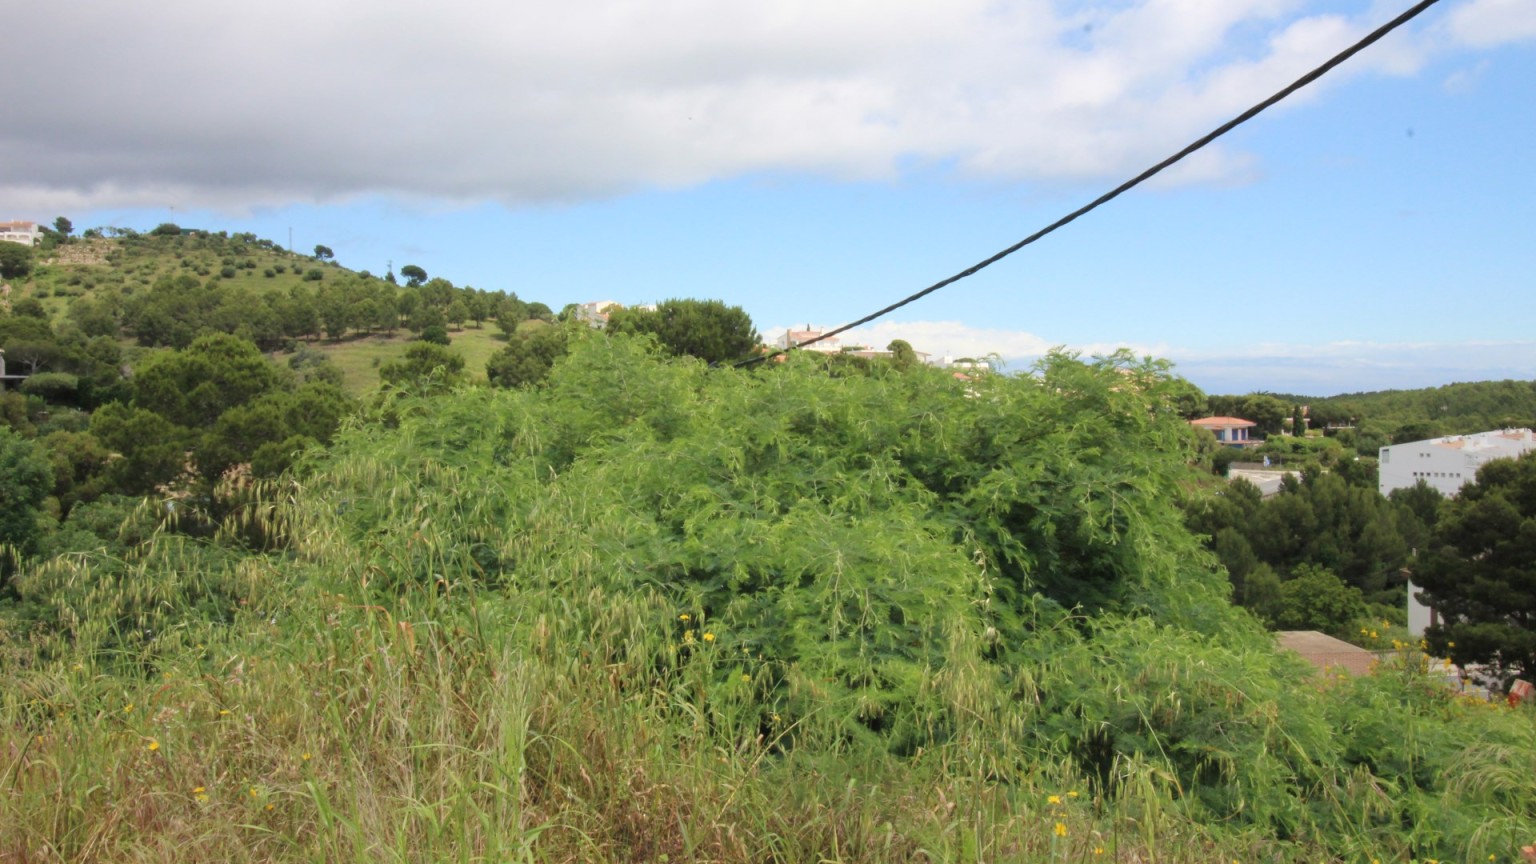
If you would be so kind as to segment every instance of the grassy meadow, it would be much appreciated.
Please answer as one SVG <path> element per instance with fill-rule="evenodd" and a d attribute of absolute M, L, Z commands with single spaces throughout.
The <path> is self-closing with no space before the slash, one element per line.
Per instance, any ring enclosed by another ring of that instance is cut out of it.
<path fill-rule="evenodd" d="M 0 861 L 1089 862 L 1512 861 L 1531 836 L 1536 802 L 1536 728 L 1531 711 L 1464 701 L 1439 684 L 1416 649 L 1404 646 L 1365 679 L 1322 677 L 1273 648 L 1272 637 L 1229 600 L 1226 578 L 1179 517 L 1196 442 L 1173 408 L 1174 381 L 1158 363 L 1051 356 L 1034 375 L 960 383 L 936 369 L 832 375 L 806 357 L 748 372 L 660 358 L 646 341 L 587 333 L 540 388 L 384 398 L 282 482 L 226 486 L 217 502 L 146 503 L 122 528 L 143 543 L 18 564 L 16 601 L 0 618 Z"/>
<path fill-rule="evenodd" d="M 353 335 L 335 340 L 321 339 L 304 343 L 328 356 L 341 373 L 343 388 L 354 397 L 374 392 L 380 384 L 379 367 L 384 363 L 402 358 L 414 335 L 404 330 L 391 334 L 371 334 Z M 467 377 L 476 384 L 486 382 L 486 362 L 507 343 L 505 337 L 494 325 L 488 323 L 479 327 L 469 324 L 459 329 L 449 329 L 450 350 L 464 358 Z M 281 363 L 291 356 L 291 352 L 276 352 L 273 357 Z"/>

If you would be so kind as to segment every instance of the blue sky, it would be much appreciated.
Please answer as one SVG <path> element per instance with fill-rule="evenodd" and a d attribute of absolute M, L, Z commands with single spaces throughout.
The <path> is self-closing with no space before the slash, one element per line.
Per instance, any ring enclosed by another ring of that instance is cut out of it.
<path fill-rule="evenodd" d="M 199 3 L 170 0 L 125 20 L 104 2 L 30 5 L 0 33 L 0 53 L 36 79 L 0 108 L 0 217 L 148 228 L 163 221 L 331 247 L 343 265 L 379 273 L 411 262 L 458 284 L 513 292 L 558 308 L 567 302 L 709 297 L 744 306 L 763 332 L 850 321 L 984 258 L 1106 190 L 1285 84 L 1407 5 L 1361 2 L 1159 0 L 1067 3 L 1038 0 L 728 4 L 683 0 L 415 4 L 277 1 L 248 19 Z M 1094 354 L 1121 346 L 1175 361 L 1177 370 L 1210 392 L 1341 392 L 1536 375 L 1536 1 L 1443 0 L 1416 21 L 1183 166 L 989 269 L 843 339 L 881 346 L 898 337 L 937 355 L 997 354 L 1016 369 L 1055 345 Z"/>

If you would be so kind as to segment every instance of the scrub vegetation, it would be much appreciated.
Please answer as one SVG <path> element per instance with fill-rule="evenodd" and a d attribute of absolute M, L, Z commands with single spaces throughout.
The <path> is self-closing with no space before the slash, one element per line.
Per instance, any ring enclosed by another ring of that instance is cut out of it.
<path fill-rule="evenodd" d="M 1401 642 L 1369 677 L 1322 676 L 1276 649 L 1259 619 L 1231 602 L 1229 577 L 1185 519 L 1188 499 L 1204 495 L 1201 440 L 1180 413 L 1189 386 L 1155 361 L 1051 355 L 1029 374 L 961 379 L 924 366 L 826 364 L 805 356 L 738 371 L 671 356 L 654 338 L 571 329 L 544 377 L 518 388 L 467 387 L 430 373 L 375 395 L 272 480 L 229 473 L 201 499 L 103 497 L 81 507 L 80 534 L 63 554 L 12 554 L 0 628 L 0 860 L 31 861 L 1277 861 L 1508 861 L 1527 842 L 1536 801 L 1536 724 L 1530 710 L 1462 699 L 1441 683 L 1426 654 Z M 20 438 L 0 440 L 19 466 L 31 457 Z"/>

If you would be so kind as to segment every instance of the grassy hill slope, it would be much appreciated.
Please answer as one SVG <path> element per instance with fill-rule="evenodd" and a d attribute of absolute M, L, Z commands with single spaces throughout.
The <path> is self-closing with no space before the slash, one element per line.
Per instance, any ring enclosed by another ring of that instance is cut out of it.
<path fill-rule="evenodd" d="M 78 317 L 71 308 L 80 301 L 107 306 L 123 327 L 116 333 L 126 348 L 147 339 L 135 331 L 134 310 L 156 286 L 176 279 L 191 280 L 198 286 L 180 294 L 174 306 L 183 308 L 215 295 L 226 297 L 225 306 L 269 305 L 275 309 L 292 297 L 322 297 L 333 291 L 342 303 L 362 304 L 388 298 L 389 304 L 400 303 L 410 294 L 434 298 L 445 311 L 453 298 L 469 298 L 487 308 L 481 321 L 444 322 L 454 352 L 464 357 L 470 381 L 485 381 L 485 363 L 506 339 L 491 321 L 504 295 L 456 288 L 438 279 L 422 288 L 398 287 L 366 272 L 355 272 L 330 262 L 290 252 L 271 242 L 247 235 L 187 231 L 73 239 L 61 245 L 39 250 L 31 274 L 11 281 L 10 303 L 34 297 L 58 327 Z M 413 337 L 409 312 L 386 324 L 360 321 L 337 329 L 321 322 L 310 332 L 284 332 L 274 325 L 256 322 L 253 336 L 281 361 L 301 343 L 324 353 L 341 369 L 344 386 L 355 395 L 370 391 L 379 384 L 378 366 L 400 357 Z M 240 323 L 238 313 L 214 311 L 210 327 L 235 333 Z"/>

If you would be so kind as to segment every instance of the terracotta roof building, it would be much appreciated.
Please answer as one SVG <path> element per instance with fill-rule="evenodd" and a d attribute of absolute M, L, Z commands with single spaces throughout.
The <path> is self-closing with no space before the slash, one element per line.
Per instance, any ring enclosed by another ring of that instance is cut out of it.
<path fill-rule="evenodd" d="M 1236 417 L 1216 416 L 1190 421 L 1191 425 L 1211 431 L 1216 437 L 1219 443 L 1229 446 L 1237 447 L 1256 446 L 1263 441 L 1249 438 L 1249 430 L 1257 426 L 1255 422 Z"/>

